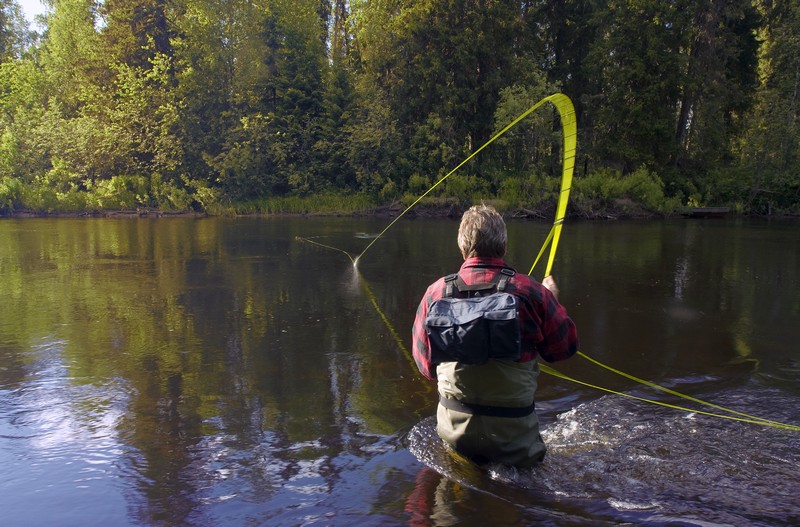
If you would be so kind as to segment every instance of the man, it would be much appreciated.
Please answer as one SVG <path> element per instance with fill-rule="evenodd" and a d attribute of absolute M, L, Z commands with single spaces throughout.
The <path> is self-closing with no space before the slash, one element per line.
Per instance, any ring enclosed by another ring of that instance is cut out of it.
<path fill-rule="evenodd" d="M 575 325 L 557 299 L 558 290 L 553 276 L 547 276 L 541 284 L 526 275 L 514 272 L 503 260 L 507 246 L 507 230 L 502 217 L 492 206 L 480 205 L 468 209 L 462 217 L 457 240 L 464 262 L 457 274 L 441 278 L 429 286 L 418 308 L 413 329 L 413 356 L 421 374 L 438 383 L 437 434 L 455 451 L 479 463 L 492 462 L 523 467 L 531 466 L 543 460 L 546 449 L 539 432 L 539 423 L 534 408 L 534 395 L 539 371 L 537 357 L 553 362 L 569 358 L 576 353 L 579 344 Z M 495 313 L 483 317 L 490 328 L 472 340 L 474 321 L 460 324 L 484 311 Z M 498 320 L 511 318 L 514 322 L 503 325 Z M 512 315 L 504 315 L 510 305 L 513 309 Z M 498 341 L 494 335 L 504 333 Z M 482 352 L 476 346 L 490 349 Z"/>

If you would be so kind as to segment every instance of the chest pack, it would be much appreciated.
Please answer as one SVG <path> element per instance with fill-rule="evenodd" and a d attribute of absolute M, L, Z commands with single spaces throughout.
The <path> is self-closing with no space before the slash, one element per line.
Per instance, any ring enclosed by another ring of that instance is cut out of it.
<path fill-rule="evenodd" d="M 508 281 L 515 274 L 513 270 L 502 268 L 490 283 L 467 285 L 457 273 L 445 277 L 445 290 L 442 298 L 432 303 L 425 324 L 431 348 L 431 359 L 434 364 L 454 361 L 466 364 L 482 364 L 491 358 L 513 360 L 519 359 L 521 352 L 521 339 L 518 319 L 519 298 L 505 291 Z"/>

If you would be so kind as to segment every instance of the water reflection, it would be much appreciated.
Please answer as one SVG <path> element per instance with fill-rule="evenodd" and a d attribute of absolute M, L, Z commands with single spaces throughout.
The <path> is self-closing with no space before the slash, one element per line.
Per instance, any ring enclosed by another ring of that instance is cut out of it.
<path fill-rule="evenodd" d="M 459 266 L 453 220 L 399 222 L 355 268 L 343 254 L 298 241 L 305 236 L 356 255 L 384 224 L 370 219 L 34 220 L 0 222 L 0 296 L 5 304 L 0 323 L 0 455 L 5 477 L 0 484 L 0 509 L 13 525 L 156 525 L 439 524 L 482 525 L 488 522 L 611 525 L 624 521 L 656 524 L 698 517 L 709 523 L 792 523 L 800 506 L 789 490 L 798 484 L 796 434 L 647 408 L 543 375 L 539 406 L 552 447 L 548 463 L 531 477 L 499 470 L 490 475 L 447 460 L 425 424 L 435 405 L 432 384 L 420 380 L 404 347 L 419 298 L 429 282 Z M 563 298 L 579 325 L 585 352 L 623 370 L 756 415 L 798 423 L 797 342 L 799 245 L 795 224 L 678 222 L 575 224 L 564 235 L 555 266 Z M 510 225 L 511 262 L 526 271 L 550 226 L 513 221 Z M 639 393 L 640 386 L 578 360 L 559 365 L 566 373 L 622 392 Z"/>

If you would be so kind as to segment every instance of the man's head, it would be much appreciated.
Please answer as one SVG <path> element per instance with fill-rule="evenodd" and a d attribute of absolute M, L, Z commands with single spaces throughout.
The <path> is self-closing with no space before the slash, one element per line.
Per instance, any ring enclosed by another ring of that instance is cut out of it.
<path fill-rule="evenodd" d="M 475 256 L 501 258 L 505 255 L 507 242 L 507 232 L 505 223 L 502 217 L 493 207 L 481 204 L 472 207 L 463 214 L 458 233 L 458 245 L 464 259 Z"/>

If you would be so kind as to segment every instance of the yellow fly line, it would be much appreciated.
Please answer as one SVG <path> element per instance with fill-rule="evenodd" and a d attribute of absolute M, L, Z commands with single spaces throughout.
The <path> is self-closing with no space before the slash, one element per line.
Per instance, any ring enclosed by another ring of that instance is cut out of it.
<path fill-rule="evenodd" d="M 714 417 L 793 431 L 800 431 L 800 426 L 782 423 L 753 416 L 732 410 L 716 405 L 669 390 L 670 393 L 730 413 L 747 417 L 736 417 L 732 415 L 719 414 L 685 407 L 647 398 L 636 396 L 578 380 L 562 373 L 555 369 L 544 364 L 540 364 L 541 371 L 562 379 L 591 388 L 624 397 L 677 410 Z M 644 384 L 663 390 L 668 390 L 655 384 L 645 382 Z"/>
<path fill-rule="evenodd" d="M 296 238 L 297 240 L 306 242 L 310 244 L 329 249 L 340 252 L 346 255 L 350 259 L 351 263 L 355 264 L 353 257 L 348 252 L 343 250 L 339 248 L 324 244 L 308 238 L 297 236 Z"/>
<path fill-rule="evenodd" d="M 798 431 L 800 426 L 787 424 L 762 418 L 749 414 L 741 412 L 708 402 L 699 399 L 673 390 L 634 376 L 607 365 L 579 351 L 577 355 L 592 363 L 619 375 L 644 385 L 687 400 L 729 413 L 743 417 L 745 419 L 733 418 L 729 416 L 717 416 L 749 422 L 753 422 L 770 426 Z M 663 403 L 652 401 L 665 406 L 670 406 Z M 697 411 L 697 413 L 706 413 Z"/>
<path fill-rule="evenodd" d="M 566 209 L 573 172 L 576 142 L 576 123 L 574 109 L 572 102 L 566 95 L 558 93 L 542 99 L 520 115 L 435 183 L 404 210 L 379 233 L 354 260 L 353 265 L 357 265 L 361 258 L 384 233 L 388 230 L 413 207 L 449 177 L 483 150 L 533 112 L 547 102 L 553 104 L 561 116 L 564 139 L 564 149 L 561 191 L 557 208 L 556 221 L 559 226 L 555 235 L 548 266 L 548 272 L 555 257 L 555 250 L 560 234 L 560 223 L 563 219 Z"/>
<path fill-rule="evenodd" d="M 547 265 L 543 276 L 550 276 L 554 262 L 557 248 L 559 243 L 572 183 L 575 162 L 577 139 L 577 125 L 574 107 L 569 97 L 563 94 L 556 94 L 542 100 L 552 103 L 556 108 L 560 116 L 563 140 L 562 152 L 562 176 L 554 223 L 552 228 L 528 274 L 530 275 L 544 252 L 548 244 L 552 241 Z M 534 110 L 538 105 L 533 107 Z"/>

